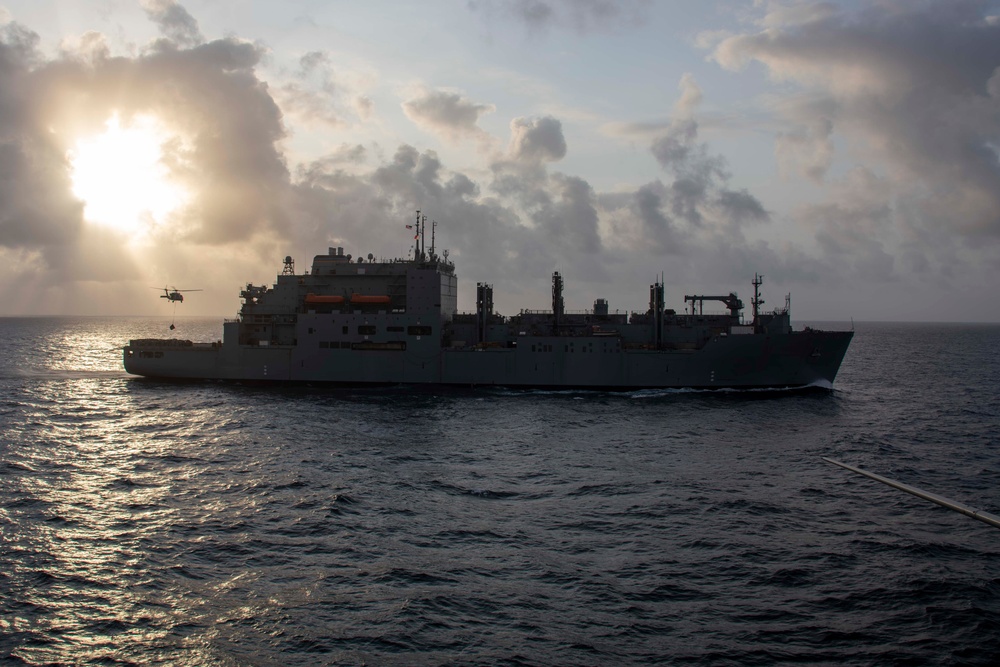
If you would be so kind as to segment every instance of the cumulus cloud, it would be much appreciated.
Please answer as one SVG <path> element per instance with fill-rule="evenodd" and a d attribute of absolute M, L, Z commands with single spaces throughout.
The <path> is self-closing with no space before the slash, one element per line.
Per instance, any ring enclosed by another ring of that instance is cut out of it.
<path fill-rule="evenodd" d="M 533 218 L 538 228 L 542 230 L 550 243 L 565 244 L 578 256 L 599 253 L 602 248 L 602 242 L 598 232 L 598 217 L 595 194 L 589 183 L 580 177 L 555 174 L 552 180 L 554 198 L 534 213 Z"/>
<path fill-rule="evenodd" d="M 627 253 L 644 249 L 658 255 L 679 256 L 694 249 L 691 232 L 685 225 L 679 224 L 669 215 L 671 195 L 667 187 L 660 180 L 642 185 L 633 192 L 604 194 L 600 196 L 601 206 L 609 223 L 609 240 L 612 245 L 624 249 Z"/>
<path fill-rule="evenodd" d="M 79 43 L 85 53 L 62 51 L 57 58 L 47 58 L 37 51 L 38 35 L 14 22 L 0 29 L 0 87 L 4 99 L 0 107 L 0 245 L 10 248 L 67 245 L 81 240 L 83 204 L 71 194 L 67 153 L 76 137 L 101 132 L 108 117 L 118 113 L 125 120 L 137 115 L 154 115 L 172 135 L 162 146 L 164 167 L 192 194 L 188 207 L 178 212 L 171 236 L 209 244 L 224 244 L 244 240 L 261 229 L 280 235 L 285 226 L 284 196 L 289 180 L 284 160 L 275 145 L 284 135 L 280 112 L 254 71 L 262 56 L 257 46 L 234 38 L 211 41 L 184 48 L 180 43 L 161 38 L 144 53 L 133 57 L 93 56 L 93 45 L 102 42 L 91 35 Z M 181 36 L 185 43 L 197 41 L 186 14 L 176 4 L 159 2 L 146 5 L 162 26 L 188 26 Z M 40 256 L 61 268 L 77 266 L 81 276 L 89 275 L 81 261 L 67 262 L 59 252 L 45 252 Z M 103 263 L 95 254 L 91 261 L 92 269 Z"/>
<path fill-rule="evenodd" d="M 155 269 L 160 281 L 195 275 L 211 283 L 269 280 L 274 259 L 342 244 L 356 255 L 389 255 L 413 242 L 405 227 L 418 209 L 440 224 L 437 249 L 450 248 L 465 285 L 497 281 L 497 304 L 503 313 L 546 304 L 517 297 L 545 292 L 552 270 L 564 271 L 569 307 L 588 307 L 595 286 L 619 296 L 619 285 L 644 286 L 651 266 L 663 271 L 669 284 L 727 290 L 762 269 L 774 280 L 833 281 L 837 275 L 882 282 L 896 281 L 904 271 L 941 275 L 996 233 L 1000 60 L 991 39 L 999 26 L 978 16 L 971 3 L 903 5 L 884 1 L 855 15 L 837 6 L 772 3 L 763 7 L 757 27 L 743 34 L 715 35 L 713 58 L 731 71 L 758 62 L 782 86 L 768 101 L 778 165 L 791 179 L 803 174 L 827 193 L 825 200 L 799 206 L 788 215 L 809 235 L 802 246 L 778 236 L 774 213 L 730 174 L 729 161 L 703 136 L 708 126 L 701 106 L 714 95 L 686 73 L 660 121 L 628 124 L 628 140 L 648 149 L 649 176 L 609 188 L 596 187 L 583 175 L 564 172 L 573 117 L 511 115 L 508 138 L 492 138 L 480 125 L 494 107 L 452 90 L 420 87 L 400 100 L 402 111 L 419 128 L 452 145 L 472 141 L 479 149 L 459 165 L 454 151 L 401 142 L 383 146 L 359 137 L 303 164 L 286 164 L 287 121 L 342 127 L 375 113 L 365 87 L 348 80 L 334 52 L 307 51 L 270 83 L 261 77 L 265 47 L 238 38 L 208 39 L 178 3 L 162 0 L 143 4 L 162 37 L 126 56 L 114 55 L 98 32 L 65 41 L 55 57 L 39 52 L 39 35 L 13 22 L 0 28 L 0 280 L 9 285 L 29 279 L 45 282 L 126 281 Z M 152 115 L 171 133 L 162 145 L 164 166 L 192 195 L 185 206 L 150 230 L 150 237 L 137 246 L 83 221 L 83 204 L 72 195 L 67 154 L 75 137 L 96 134 L 115 111 L 123 119 Z M 514 12 L 537 27 L 596 28 L 595 16 L 623 25 L 627 13 L 608 3 L 539 2 L 475 2 L 475 10 Z M 946 54 L 920 53 L 930 42 L 946 45 Z"/>
<path fill-rule="evenodd" d="M 663 179 L 602 193 L 582 176 L 553 170 L 570 152 L 562 120 L 551 115 L 514 117 L 505 150 L 479 126 L 483 116 L 495 108 L 448 89 L 419 88 L 401 103 L 404 114 L 419 127 L 448 142 L 475 141 L 486 167 L 455 168 L 432 149 L 401 143 L 383 157 L 383 146 L 354 142 L 340 145 L 321 157 L 289 168 L 282 147 L 287 136 L 284 117 L 341 126 L 354 108 L 371 114 L 371 100 L 337 74 L 337 58 L 328 51 L 305 52 L 279 82 L 268 84 L 259 77 L 264 47 L 237 38 L 205 39 L 189 15 L 173 2 L 147 2 L 144 7 L 163 35 L 131 56 L 111 55 L 102 34 L 87 34 L 50 58 L 38 52 L 38 35 L 14 23 L 3 28 L 0 48 L 0 255 L 25 276 L 46 276 L 46 282 L 127 281 L 130 276 L 157 274 L 156 283 L 193 275 L 210 283 L 267 279 L 268 262 L 297 248 L 311 253 L 330 245 L 343 245 L 356 255 L 383 254 L 412 242 L 403 226 L 419 210 L 441 223 L 439 252 L 447 246 L 461 267 L 464 282 L 497 281 L 500 309 L 545 305 L 514 298 L 545 291 L 551 271 L 562 267 L 567 278 L 567 302 L 586 308 L 587 284 L 646 284 L 646 258 L 672 257 L 665 273 L 692 281 L 725 279 L 763 258 L 777 271 L 789 262 L 764 242 L 747 243 L 741 231 L 749 225 L 768 222 L 769 214 L 750 192 L 730 186 L 723 158 L 712 153 L 698 135 L 702 91 L 691 74 L 682 78 L 670 120 L 651 127 L 650 151 L 662 168 Z M 154 115 L 171 136 L 162 144 L 164 167 L 191 193 L 187 205 L 148 231 L 151 236 L 128 249 L 114 234 L 83 222 L 82 203 L 71 194 L 66 156 L 73 137 L 99 133 L 113 112 L 125 123 L 134 116 Z M 597 3 L 580 9 L 596 17 Z M 553 4 L 554 11 L 568 12 L 570 5 Z M 719 261 L 737 260 L 721 272 Z"/>
<path fill-rule="evenodd" d="M 188 12 L 185 8 L 174 0 L 141 0 L 140 4 L 147 15 L 159 28 L 164 37 L 173 43 L 182 46 L 194 46 L 204 42 L 204 38 L 201 33 L 197 22 Z"/>
<path fill-rule="evenodd" d="M 283 113 L 304 125 L 341 129 L 357 122 L 364 122 L 371 118 L 374 112 L 373 101 L 364 93 L 365 81 L 338 76 L 332 55 L 325 51 L 310 51 L 298 58 L 298 67 L 288 74 L 288 79 L 274 88 L 275 99 L 279 103 Z"/>
<path fill-rule="evenodd" d="M 783 107 L 783 118 L 794 129 L 779 136 L 776 151 L 785 165 L 795 164 L 814 180 L 822 179 L 834 159 L 834 136 L 843 139 L 853 158 L 886 170 L 884 186 L 890 191 L 900 233 L 925 233 L 936 227 L 946 227 L 959 236 L 1000 237 L 1000 169 L 996 147 L 1000 138 L 1000 100 L 996 94 L 996 73 L 1000 57 L 1000 26 L 983 15 L 984 2 L 962 1 L 917 3 L 887 2 L 873 4 L 856 13 L 829 5 L 813 6 L 806 18 L 789 19 L 789 7 L 774 4 L 762 20 L 762 31 L 730 36 L 717 45 L 711 56 L 724 67 L 736 71 L 755 61 L 763 65 L 772 79 L 798 86 L 798 96 Z"/>
<path fill-rule="evenodd" d="M 485 139 L 486 135 L 478 125 L 480 117 L 495 110 L 494 105 L 476 103 L 455 92 L 422 88 L 416 95 L 403 103 L 402 107 L 404 112 L 409 119 L 424 130 L 452 142 L 457 142 L 467 138 Z"/>
<path fill-rule="evenodd" d="M 0 199 L 3 203 L 0 209 L 0 244 L 10 247 L 33 247 L 71 243 L 80 232 L 83 204 L 72 196 L 63 153 L 43 136 L 29 135 L 3 141 L 0 145 Z"/>
<path fill-rule="evenodd" d="M 513 159 L 521 161 L 540 162 L 551 162 L 560 160 L 565 157 L 567 148 L 560 121 L 552 117 L 534 118 L 517 118 L 511 121 L 511 138 L 509 152 Z"/>
<path fill-rule="evenodd" d="M 8 23 L 0 28 L 0 88 L 3 92 L 3 102 L 0 106 L 0 246 L 26 248 L 71 244 L 81 231 L 82 204 L 71 195 L 65 150 L 46 129 L 43 120 L 34 114 L 40 112 L 35 83 L 28 68 L 42 57 L 36 51 L 39 36 L 15 23 Z"/>
<path fill-rule="evenodd" d="M 707 222 L 736 231 L 746 222 L 766 221 L 769 217 L 762 204 L 747 191 L 734 192 L 728 188 L 729 176 L 724 158 L 711 152 L 705 142 L 699 140 L 696 112 L 702 94 L 692 75 L 685 74 L 680 83 L 681 95 L 675 107 L 675 115 L 669 124 L 651 145 L 651 152 L 664 170 L 674 178 L 668 189 L 668 195 L 663 201 L 674 217 L 696 226 Z"/>
<path fill-rule="evenodd" d="M 428 232 L 434 219 L 440 222 L 438 254 L 448 248 L 461 267 L 464 282 L 501 281 L 512 291 L 543 281 L 557 262 L 548 249 L 544 232 L 529 226 L 507 205 L 495 198 L 484 197 L 476 179 L 465 173 L 448 169 L 435 152 L 402 144 L 389 159 L 366 170 L 342 170 L 335 162 L 324 160 L 304 165 L 295 188 L 298 219 L 317 221 L 313 227 L 299 225 L 297 231 L 301 247 L 315 248 L 341 241 L 364 256 L 370 251 L 378 257 L 388 248 L 404 246 L 413 235 L 404 228 L 418 209 L 428 216 Z"/>

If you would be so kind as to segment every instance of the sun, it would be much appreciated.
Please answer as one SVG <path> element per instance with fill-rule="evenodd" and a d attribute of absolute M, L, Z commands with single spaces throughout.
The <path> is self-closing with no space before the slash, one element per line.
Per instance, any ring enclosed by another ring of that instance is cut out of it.
<path fill-rule="evenodd" d="M 79 140 L 67 154 L 71 169 L 72 193 L 85 203 L 84 218 L 90 222 L 136 235 L 152 224 L 162 223 L 170 213 L 187 203 L 190 195 L 171 176 L 170 171 L 163 161 L 163 145 L 172 138 L 167 130 L 152 116 L 135 116 L 124 126 L 116 113 L 108 120 L 104 134 Z"/>

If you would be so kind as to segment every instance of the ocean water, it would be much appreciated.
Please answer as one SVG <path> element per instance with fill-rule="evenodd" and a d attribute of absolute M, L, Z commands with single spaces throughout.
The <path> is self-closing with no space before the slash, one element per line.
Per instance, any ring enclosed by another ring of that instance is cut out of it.
<path fill-rule="evenodd" d="M 250 387 L 214 384 L 167 384 L 129 377 L 121 368 L 120 347 L 128 338 L 177 336 L 210 341 L 221 336 L 221 319 L 188 319 L 166 332 L 170 320 L 130 318 L 0 319 L 0 665 L 755 665 L 797 663 L 841 665 L 990 665 L 1000 660 L 1000 530 L 825 463 L 828 456 L 1000 514 L 1000 325 L 860 324 L 832 393 L 436 391 Z"/>

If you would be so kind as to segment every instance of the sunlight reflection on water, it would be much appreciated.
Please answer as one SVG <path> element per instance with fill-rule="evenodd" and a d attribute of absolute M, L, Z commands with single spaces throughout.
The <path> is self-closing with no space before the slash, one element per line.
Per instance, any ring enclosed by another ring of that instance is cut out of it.
<path fill-rule="evenodd" d="M 52 333 L 28 339 L 7 334 L 13 348 L 0 365 L 0 380 L 18 387 L 17 401 L 5 403 L 4 411 L 35 416 L 9 420 L 4 427 L 4 440 L 17 443 L 15 487 L 7 490 L 17 498 L 14 508 L 4 508 L 0 518 L 5 526 L 19 525 L 17 532 L 2 531 L 4 560 L 15 565 L 11 574 L 31 582 L 14 603 L 15 613 L 5 618 L 2 629 L 8 637 L 29 636 L 36 638 L 21 645 L 16 655 L 30 664 L 132 660 L 147 665 L 149 648 L 182 644 L 194 649 L 187 664 L 206 664 L 205 641 L 177 631 L 190 622 L 192 614 L 182 588 L 150 574 L 159 567 L 171 568 L 158 551 L 168 542 L 179 512 L 171 497 L 175 481 L 157 462 L 184 455 L 179 449 L 199 438 L 201 416 L 182 405 L 162 413 L 136 397 L 121 366 L 121 347 L 129 338 L 161 335 L 162 320 L 120 318 L 79 318 L 70 325 L 41 317 L 26 324 Z M 181 324 L 199 339 L 222 322 L 207 318 Z M 25 321 L 3 319 L 0 328 L 25 326 Z M 26 523 L 16 519 L 25 510 L 39 519 Z"/>
<path fill-rule="evenodd" d="M 995 359 L 921 361 L 919 380 L 932 373 L 944 389 L 917 392 L 905 365 L 886 364 L 876 339 L 859 335 L 834 394 L 783 397 L 728 394 L 611 395 L 598 392 L 489 392 L 336 391 L 149 382 L 122 375 L 119 343 L 133 336 L 161 336 L 164 322 L 69 320 L 61 328 L 37 321 L 34 347 L 13 334 L 24 354 L 16 365 L 0 360 L 0 654 L 30 664 L 498 664 L 520 655 L 527 664 L 782 662 L 828 657 L 831 664 L 941 663 L 965 650 L 972 663 L 997 644 L 996 541 L 980 528 L 843 476 L 819 458 L 826 454 L 889 474 L 903 466 L 906 480 L 996 510 L 998 408 Z M 80 351 L 81 368 L 53 358 L 98 340 L 105 329 L 104 352 Z M 920 339 L 896 336 L 893 348 L 919 355 Z M 212 320 L 192 339 L 211 340 L 222 327 Z M 979 342 L 991 356 L 997 336 Z M 899 636 L 930 639 L 900 644 Z M 955 461 L 970 464 L 955 476 Z"/>

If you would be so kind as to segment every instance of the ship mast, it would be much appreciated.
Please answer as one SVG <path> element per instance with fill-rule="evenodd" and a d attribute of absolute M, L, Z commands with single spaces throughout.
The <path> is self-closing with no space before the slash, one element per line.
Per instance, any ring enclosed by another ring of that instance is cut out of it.
<path fill-rule="evenodd" d="M 429 261 L 426 252 L 425 238 L 426 234 L 426 216 L 422 216 L 420 210 L 416 210 L 416 217 L 415 224 L 411 226 L 415 229 L 414 261 L 419 262 Z M 430 251 L 430 259 L 435 262 L 436 227 L 438 223 L 432 220 L 432 241 Z M 405 226 L 409 229 L 411 225 Z"/>
<path fill-rule="evenodd" d="M 650 287 L 650 302 L 649 306 L 653 316 L 653 340 L 655 349 L 661 349 L 663 341 L 664 294 L 664 287 L 662 282 L 658 281 Z"/>
<path fill-rule="evenodd" d="M 562 317 L 564 313 L 563 282 L 562 276 L 557 270 L 552 277 L 552 300 L 553 322 L 553 330 L 555 335 L 558 335 Z"/>
<path fill-rule="evenodd" d="M 425 241 L 424 243 L 425 236 L 426 216 L 422 216 L 420 223 L 420 257 L 421 261 L 426 261 L 425 248 Z"/>
<path fill-rule="evenodd" d="M 754 296 L 752 300 L 753 314 L 753 322 L 754 332 L 757 333 L 758 329 L 759 306 L 763 304 L 764 300 L 760 298 L 759 289 L 763 282 L 763 276 L 755 273 L 755 275 L 752 284 L 754 288 Z"/>
<path fill-rule="evenodd" d="M 420 223 L 421 219 L 420 210 L 417 210 L 416 213 L 415 227 L 416 233 L 416 242 L 414 248 L 414 261 L 420 261 L 420 235 L 421 237 L 420 228 Z"/>

